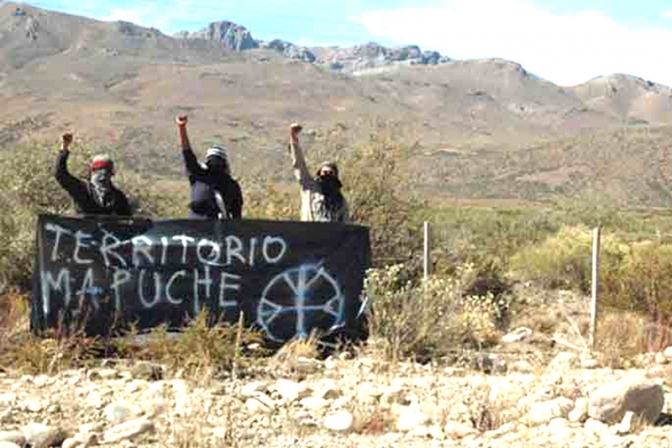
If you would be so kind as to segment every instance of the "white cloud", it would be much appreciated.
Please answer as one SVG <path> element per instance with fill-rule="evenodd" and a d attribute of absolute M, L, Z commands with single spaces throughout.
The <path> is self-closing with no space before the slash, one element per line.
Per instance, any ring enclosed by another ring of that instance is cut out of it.
<path fill-rule="evenodd" d="M 584 11 L 569 15 L 556 15 L 525 0 L 447 0 L 434 7 L 373 11 L 353 20 L 366 27 L 372 35 L 379 39 L 389 39 L 402 44 L 418 44 L 424 49 L 436 49 L 455 59 L 499 57 L 519 62 L 530 71 L 560 85 L 575 85 L 597 76 L 618 73 L 627 73 L 672 86 L 672 65 L 665 62 L 665 49 L 672 47 L 672 29 L 632 27 L 615 21 L 599 11 Z"/>
<path fill-rule="evenodd" d="M 667 10 L 669 11 L 665 11 L 660 15 L 664 18 L 668 18 L 672 19 L 672 10 Z"/>

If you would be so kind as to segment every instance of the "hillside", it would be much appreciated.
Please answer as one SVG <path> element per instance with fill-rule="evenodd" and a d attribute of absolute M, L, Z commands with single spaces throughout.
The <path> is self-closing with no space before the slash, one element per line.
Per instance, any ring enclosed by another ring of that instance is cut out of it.
<path fill-rule="evenodd" d="M 301 120 L 311 132 L 313 147 L 346 147 L 365 140 L 382 125 L 415 148 L 408 168 L 418 175 L 418 187 L 462 198 L 509 198 L 541 200 L 568 196 L 590 197 L 594 192 L 624 205 L 670 205 L 672 201 L 665 187 L 672 165 L 668 160 L 672 104 L 671 89 L 630 76 L 616 75 L 595 79 L 571 88 L 560 87 L 531 74 L 514 62 L 496 59 L 458 61 L 411 46 L 391 50 L 372 43 L 349 49 L 329 48 L 300 49 L 288 43 L 256 41 L 244 27 L 228 22 L 214 22 L 203 31 L 172 36 L 125 22 L 104 22 L 4 2 L 0 6 L 0 98 L 5 106 L 0 123 L 0 149 L 34 139 L 54 142 L 62 130 L 74 128 L 81 139 L 111 151 L 124 162 L 140 170 L 178 175 L 181 171 L 172 118 L 180 111 L 189 112 L 195 147 L 219 140 L 231 145 L 236 171 L 242 175 L 272 168 L 274 180 L 288 179 L 283 144 L 288 121 Z"/>

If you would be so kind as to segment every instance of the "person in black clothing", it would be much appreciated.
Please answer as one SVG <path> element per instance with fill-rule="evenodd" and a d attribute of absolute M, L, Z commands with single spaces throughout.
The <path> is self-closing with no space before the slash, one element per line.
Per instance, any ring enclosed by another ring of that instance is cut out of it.
<path fill-rule="evenodd" d="M 90 181 L 84 181 L 73 176 L 67 169 L 67 161 L 69 157 L 69 148 L 73 140 L 72 134 L 67 133 L 62 136 L 62 147 L 57 159 L 55 174 L 56 179 L 72 198 L 79 213 L 87 215 L 108 215 L 131 216 L 132 212 L 126 195 L 114 186 L 111 179 L 114 174 L 114 163 L 108 155 L 98 155 L 93 158 L 90 165 Z"/>
<path fill-rule="evenodd" d="M 188 138 L 187 129 L 188 119 L 186 115 L 181 115 L 176 118 L 183 156 L 191 188 L 189 210 L 189 217 L 193 219 L 240 219 L 242 215 L 243 198 L 240 186 L 231 176 L 231 172 L 225 148 L 220 145 L 209 148 L 206 153 L 205 165 L 199 163 L 192 149 Z"/>

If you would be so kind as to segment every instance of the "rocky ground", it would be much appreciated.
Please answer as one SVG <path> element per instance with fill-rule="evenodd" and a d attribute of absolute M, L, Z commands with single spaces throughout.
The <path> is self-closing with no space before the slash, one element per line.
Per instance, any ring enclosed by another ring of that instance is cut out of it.
<path fill-rule="evenodd" d="M 520 361 L 507 364 L 495 361 L 487 373 L 471 369 L 404 363 L 389 363 L 361 356 L 353 359 L 346 355 L 321 361 L 301 357 L 290 368 L 266 367 L 247 373 L 245 378 L 185 379 L 153 364 L 105 361 L 97 368 L 64 371 L 54 376 L 22 376 L 5 373 L 0 376 L 0 448 L 60 446 L 158 447 L 253 446 L 284 447 L 560 447 L 672 447 L 672 426 L 665 425 L 672 408 L 672 395 L 666 383 L 672 350 L 642 360 L 642 367 L 625 370 L 602 369 L 594 359 L 563 351 L 545 365 Z"/>

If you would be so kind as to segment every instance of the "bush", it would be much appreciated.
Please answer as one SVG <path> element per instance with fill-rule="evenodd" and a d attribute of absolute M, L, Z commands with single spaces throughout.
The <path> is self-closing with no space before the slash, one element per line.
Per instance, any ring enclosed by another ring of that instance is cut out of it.
<path fill-rule="evenodd" d="M 659 242 L 646 241 L 633 244 L 626 249 L 624 258 L 618 269 L 609 271 L 604 286 L 604 303 L 622 310 L 645 313 L 648 323 L 647 345 L 649 349 L 663 349 L 667 346 L 669 341 L 668 330 L 672 320 L 672 245 Z"/>
<path fill-rule="evenodd" d="M 414 268 L 419 272 L 422 241 L 422 211 L 425 206 L 422 201 L 410 194 L 410 184 L 408 175 L 401 166 L 408 161 L 408 152 L 407 148 L 388 139 L 380 138 L 372 138 L 368 144 L 357 147 L 352 155 L 343 162 L 343 173 L 353 222 L 369 226 L 371 230 L 371 241 L 374 266 L 379 267 L 386 265 L 403 263 Z"/>
<path fill-rule="evenodd" d="M 511 260 L 510 272 L 515 280 L 539 282 L 543 287 L 575 289 L 584 292 L 590 291 L 591 285 L 592 259 L 592 232 L 585 226 L 565 226 L 555 235 L 548 238 L 540 244 L 526 247 L 514 255 Z M 620 242 L 615 236 L 606 234 L 601 237 L 600 263 L 602 275 L 611 270 L 619 264 L 624 246 Z"/>
<path fill-rule="evenodd" d="M 466 344 L 479 347 L 494 343 L 500 338 L 496 323 L 500 315 L 500 309 L 493 295 L 482 297 L 465 295 L 468 278 L 472 275 L 472 266 L 466 266 L 459 269 L 455 277 L 434 277 L 422 283 L 413 282 L 413 273 L 401 265 L 395 265 L 387 268 L 369 271 L 365 284 L 365 297 L 372 302 L 369 319 L 372 343 L 381 349 L 387 359 L 396 360 L 409 357 L 424 360 L 441 357 L 454 348 Z"/>

